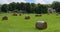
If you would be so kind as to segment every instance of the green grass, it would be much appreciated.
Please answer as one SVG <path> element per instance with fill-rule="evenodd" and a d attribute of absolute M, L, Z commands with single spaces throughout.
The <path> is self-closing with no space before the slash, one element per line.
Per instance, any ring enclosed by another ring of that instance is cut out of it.
<path fill-rule="evenodd" d="M 49 15 L 45 14 L 41 17 L 35 17 L 35 15 L 33 14 L 29 14 L 31 18 L 30 20 L 26 20 L 24 19 L 25 15 L 26 15 L 28 14 L 24 14 L 21 16 L 12 16 L 12 14 L 8 14 L 6 13 L 4 14 L 0 14 L 0 32 L 60 32 L 60 15 L 56 16 L 55 14 L 51 14 Z M 48 25 L 47 29 L 43 30 L 39 30 L 35 28 L 36 21 L 40 21 L 38 20 L 42 21 L 46 21 Z M 3 21 L 1 20 L 4 15 L 6 15 L 10 18 L 6 21 L 6 20 Z"/>

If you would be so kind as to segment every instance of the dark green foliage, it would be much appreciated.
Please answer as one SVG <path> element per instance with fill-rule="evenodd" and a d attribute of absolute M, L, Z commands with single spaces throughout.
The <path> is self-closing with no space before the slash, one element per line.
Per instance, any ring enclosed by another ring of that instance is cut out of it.
<path fill-rule="evenodd" d="M 20 11 L 21 10 L 27 11 L 29 13 L 38 13 L 38 14 L 42 13 L 46 13 L 47 9 L 45 5 L 32 3 L 26 3 L 20 2 L 22 3 L 16 2 L 18 3 L 13 2 L 9 4 L 3 4 L 1 8 L 2 12 L 12 11 L 16 10 Z"/>
<path fill-rule="evenodd" d="M 7 12 L 8 10 L 8 5 L 7 4 L 3 4 L 1 7 L 2 12 Z"/>
<path fill-rule="evenodd" d="M 9 4 L 4 4 L 0 6 L 2 7 L 0 7 L 2 12 L 12 11 L 16 10 L 20 11 L 20 10 L 24 11 L 23 10 L 28 12 L 29 13 L 37 13 L 38 14 L 47 13 L 47 8 L 52 7 L 50 8 L 56 9 L 56 12 L 60 12 L 60 2 L 55 1 L 51 4 L 43 4 L 37 3 L 39 4 L 31 3 L 26 3 L 20 2 L 22 3 L 16 2 L 18 3 L 13 2 Z"/>
<path fill-rule="evenodd" d="M 9 8 L 9 12 L 10 11 L 16 10 L 16 4 L 17 3 L 13 2 L 9 4 L 8 3 Z"/>
<path fill-rule="evenodd" d="M 54 1 L 51 6 L 53 8 L 57 10 L 55 11 L 59 13 L 60 11 L 60 2 L 56 1 Z"/>

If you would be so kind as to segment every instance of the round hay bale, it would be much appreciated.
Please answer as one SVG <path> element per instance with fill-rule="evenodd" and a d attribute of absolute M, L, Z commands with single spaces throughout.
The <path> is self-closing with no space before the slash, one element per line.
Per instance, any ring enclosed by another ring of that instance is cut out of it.
<path fill-rule="evenodd" d="M 18 14 L 17 13 L 13 13 L 13 16 L 17 16 Z"/>
<path fill-rule="evenodd" d="M 7 16 L 3 16 L 2 19 L 3 20 L 8 20 L 8 17 Z"/>
<path fill-rule="evenodd" d="M 38 16 L 43 16 L 40 14 L 36 14 L 35 16 L 37 17 Z"/>
<path fill-rule="evenodd" d="M 21 16 L 21 14 L 18 15 Z"/>
<path fill-rule="evenodd" d="M 25 16 L 25 19 L 30 19 L 30 16 Z"/>
<path fill-rule="evenodd" d="M 37 21 L 36 24 L 36 28 L 39 29 L 46 29 L 47 27 L 47 23 L 44 21 Z"/>

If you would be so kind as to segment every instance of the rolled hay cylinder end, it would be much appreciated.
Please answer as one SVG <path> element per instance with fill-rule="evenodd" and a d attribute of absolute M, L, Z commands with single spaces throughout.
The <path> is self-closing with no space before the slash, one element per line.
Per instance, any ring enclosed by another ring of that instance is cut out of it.
<path fill-rule="evenodd" d="M 8 20 L 8 17 L 7 16 L 3 16 L 2 19 L 3 20 Z"/>
<path fill-rule="evenodd" d="M 47 27 L 47 23 L 44 21 L 37 21 L 36 24 L 36 28 L 42 30 L 42 29 L 46 29 Z"/>
<path fill-rule="evenodd" d="M 25 16 L 25 19 L 30 19 L 30 16 Z"/>
<path fill-rule="evenodd" d="M 21 16 L 21 14 L 18 15 Z"/>
<path fill-rule="evenodd" d="M 13 13 L 13 16 L 18 16 L 18 14 L 17 13 Z"/>

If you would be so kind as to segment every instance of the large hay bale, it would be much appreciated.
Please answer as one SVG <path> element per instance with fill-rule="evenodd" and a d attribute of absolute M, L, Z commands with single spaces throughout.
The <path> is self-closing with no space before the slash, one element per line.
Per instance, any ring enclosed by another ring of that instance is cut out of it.
<path fill-rule="evenodd" d="M 38 16 L 42 16 L 42 14 L 36 14 L 35 16 L 37 17 Z"/>
<path fill-rule="evenodd" d="M 47 27 L 47 23 L 44 21 L 37 21 L 36 24 L 36 28 L 39 29 L 46 29 Z"/>
<path fill-rule="evenodd" d="M 13 13 L 13 16 L 17 16 L 18 14 L 17 13 Z"/>
<path fill-rule="evenodd" d="M 21 14 L 18 15 L 21 16 Z"/>
<path fill-rule="evenodd" d="M 3 20 L 8 20 L 8 17 L 7 16 L 3 16 L 2 19 Z"/>
<path fill-rule="evenodd" d="M 25 19 L 30 19 L 30 16 L 25 16 Z"/>

